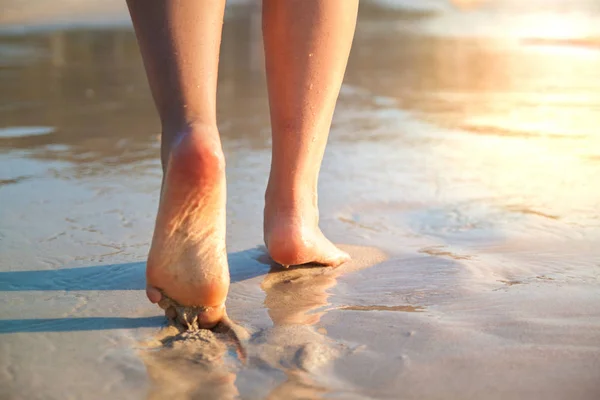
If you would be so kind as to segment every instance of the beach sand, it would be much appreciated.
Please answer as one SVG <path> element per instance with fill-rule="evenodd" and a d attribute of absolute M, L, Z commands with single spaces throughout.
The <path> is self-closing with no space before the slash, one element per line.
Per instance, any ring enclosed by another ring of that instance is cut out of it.
<path fill-rule="evenodd" d="M 600 395 L 600 8 L 592 2 L 572 1 L 566 14 L 561 1 L 539 10 L 500 1 L 464 10 L 433 0 L 416 4 L 404 1 L 383 7 L 364 2 L 322 170 L 319 196 L 323 231 L 355 256 L 352 262 L 337 269 L 315 268 L 285 270 L 271 263 L 262 246 L 262 205 L 270 159 L 270 132 L 260 40 L 260 17 L 254 4 L 229 7 L 225 21 L 219 81 L 219 122 L 228 167 L 228 248 L 232 284 L 226 308 L 235 330 L 181 335 L 167 324 L 161 310 L 145 298 L 144 269 L 160 188 L 159 127 L 136 44 L 122 4 L 106 2 L 101 11 L 55 15 L 44 19 L 23 6 L 3 15 L 0 40 L 0 399 L 230 399 L 598 399 Z"/>

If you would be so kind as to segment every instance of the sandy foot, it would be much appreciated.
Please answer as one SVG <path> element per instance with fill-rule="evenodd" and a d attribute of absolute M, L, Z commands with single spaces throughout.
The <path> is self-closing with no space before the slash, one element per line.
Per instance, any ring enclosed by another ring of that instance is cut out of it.
<path fill-rule="evenodd" d="M 148 286 L 147 291 L 148 298 L 166 308 L 168 317 L 173 318 L 179 317 L 181 323 L 190 323 L 199 328 L 211 328 L 221 320 L 225 311 L 224 305 L 229 286 L 229 276 L 225 246 L 225 164 L 217 133 L 192 131 L 184 134 L 172 148 L 165 176 L 152 244 L 148 259 L 146 274 Z M 163 292 L 170 300 L 163 298 Z M 187 306 L 185 310 L 179 306 Z M 184 312 L 178 316 L 178 311 Z"/>

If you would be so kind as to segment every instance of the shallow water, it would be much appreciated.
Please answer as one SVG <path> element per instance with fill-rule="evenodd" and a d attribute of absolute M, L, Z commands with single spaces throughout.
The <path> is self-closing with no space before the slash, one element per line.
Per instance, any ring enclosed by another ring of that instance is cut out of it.
<path fill-rule="evenodd" d="M 262 198 L 269 166 L 270 136 L 257 11 L 245 6 L 230 7 L 225 25 L 219 80 L 219 122 L 228 165 L 228 248 L 233 280 L 227 313 L 249 334 L 240 348 L 206 336 L 193 343 L 159 342 L 164 318 L 144 297 L 144 259 L 148 249 L 160 182 L 158 126 L 133 34 L 127 24 L 96 24 L 93 29 L 61 25 L 22 29 L 7 27 L 0 39 L 0 323 L 0 397 L 15 398 L 346 398 L 499 398 L 596 399 L 600 394 L 600 81 L 600 13 L 595 2 L 546 2 L 542 9 L 509 0 L 462 11 L 432 0 L 413 7 L 381 8 L 363 4 L 353 50 L 334 121 L 320 181 L 322 228 L 335 242 L 368 247 L 355 266 L 334 274 L 320 269 L 283 272 L 270 266 L 261 249 Z"/>

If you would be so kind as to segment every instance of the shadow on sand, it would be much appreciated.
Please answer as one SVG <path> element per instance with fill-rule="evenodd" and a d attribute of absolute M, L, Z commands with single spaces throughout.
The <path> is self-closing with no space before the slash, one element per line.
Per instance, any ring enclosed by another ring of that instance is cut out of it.
<path fill-rule="evenodd" d="M 131 329 L 153 327 L 159 327 L 165 325 L 165 318 L 162 316 L 154 317 L 142 317 L 138 318 L 116 317 L 96 317 L 74 318 L 31 319 L 18 319 L 0 320 L 0 334 L 23 332 L 31 333 L 42 332 L 92 331 L 99 330 L 124 329 Z"/>
<path fill-rule="evenodd" d="M 0 272 L 0 292 L 27 291 L 88 291 L 123 290 L 145 290 L 145 261 L 129 263 L 50 270 Z M 23 332 L 53 332 L 140 328 L 147 327 L 159 327 L 165 323 L 165 317 L 159 316 L 134 318 L 114 317 L 65 318 L 47 319 L 10 319 L 0 320 L 0 334 Z M 273 265 L 263 247 L 255 248 L 229 254 L 228 258 L 232 283 L 241 281 L 267 274 Z"/>

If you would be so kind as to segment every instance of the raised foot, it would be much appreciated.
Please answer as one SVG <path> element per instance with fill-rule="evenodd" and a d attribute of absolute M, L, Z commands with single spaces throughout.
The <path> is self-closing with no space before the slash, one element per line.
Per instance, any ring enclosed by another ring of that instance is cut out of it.
<path fill-rule="evenodd" d="M 265 231 L 265 244 L 272 259 L 276 262 L 284 266 L 299 265 L 311 263 L 334 267 L 338 266 L 349 260 L 350 256 L 345 252 L 336 247 L 333 243 L 326 238 L 318 227 L 309 227 L 300 220 L 291 218 L 284 218 L 279 215 L 276 219 L 266 218 Z"/>
<path fill-rule="evenodd" d="M 164 179 L 157 218 L 146 270 L 147 286 L 147 295 L 150 301 L 164 308 L 168 317 L 183 323 L 193 322 L 197 328 L 213 328 L 225 315 L 224 305 L 229 287 L 229 277 L 225 244 L 225 165 L 217 130 L 191 129 L 183 134 L 171 149 Z"/>

